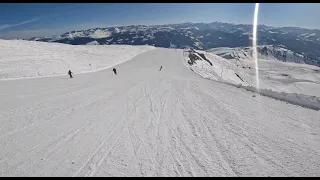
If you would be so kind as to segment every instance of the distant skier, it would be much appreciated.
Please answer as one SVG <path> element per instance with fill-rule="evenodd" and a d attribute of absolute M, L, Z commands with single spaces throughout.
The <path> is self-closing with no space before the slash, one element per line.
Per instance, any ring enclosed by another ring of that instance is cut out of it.
<path fill-rule="evenodd" d="M 72 74 L 74 74 L 70 71 L 72 70 L 69 70 L 68 73 L 71 79 L 72 78 L 73 78 Z"/>
<path fill-rule="evenodd" d="M 159 70 L 160 72 L 162 69 L 162 65 Z"/>
<path fill-rule="evenodd" d="M 113 71 L 116 76 L 117 74 L 115 67 L 114 69 L 113 67 Z"/>

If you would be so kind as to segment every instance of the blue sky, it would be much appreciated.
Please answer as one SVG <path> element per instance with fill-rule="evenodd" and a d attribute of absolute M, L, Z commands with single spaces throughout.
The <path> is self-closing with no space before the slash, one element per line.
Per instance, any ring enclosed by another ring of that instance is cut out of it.
<path fill-rule="evenodd" d="M 55 34 L 60 34 L 68 31 L 86 29 L 96 27 L 105 27 L 114 25 L 149 24 L 160 24 L 190 22 L 211 22 L 215 21 L 228 22 L 239 24 L 251 24 L 253 20 L 254 7 L 254 3 L 210 3 L 201 3 L 197 4 L 193 3 L 152 3 L 148 4 L 132 3 L 121 4 L 109 3 L 100 4 L 96 3 L 74 4 L 29 3 L 21 4 L 17 3 L 7 4 L 2 3 L 0 7 L 0 38 L 10 39 L 19 38 L 25 38 L 37 36 L 47 36 Z M 283 4 L 279 3 L 264 3 L 260 4 L 259 19 L 259 24 L 263 24 L 273 26 L 292 26 L 316 29 L 320 29 L 320 3 L 306 4 L 300 3 L 296 4 L 290 3 Z"/>

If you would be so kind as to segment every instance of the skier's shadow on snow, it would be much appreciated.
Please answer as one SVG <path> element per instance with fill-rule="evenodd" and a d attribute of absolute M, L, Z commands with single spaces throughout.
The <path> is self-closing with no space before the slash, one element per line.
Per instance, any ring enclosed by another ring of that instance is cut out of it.
<path fill-rule="evenodd" d="M 75 78 L 65 77 L 61 77 L 58 79 L 64 79 L 62 80 L 69 79 L 73 79 Z"/>

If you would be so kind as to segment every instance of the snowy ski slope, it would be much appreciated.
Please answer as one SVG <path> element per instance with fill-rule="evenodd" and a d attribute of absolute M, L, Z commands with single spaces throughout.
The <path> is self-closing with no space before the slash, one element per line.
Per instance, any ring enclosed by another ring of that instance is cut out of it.
<path fill-rule="evenodd" d="M 100 70 L 108 68 L 116 64 L 124 62 L 141 53 L 142 53 L 155 48 L 151 46 L 138 46 L 120 45 L 98 46 L 89 46 L 83 45 L 75 46 L 64 44 L 17 40 L 0 40 L 0 79 L 12 79 L 24 77 L 25 78 L 47 76 L 51 76 L 66 75 L 69 69 L 76 74 Z"/>
<path fill-rule="evenodd" d="M 0 176 L 320 176 L 320 112 L 261 96 L 252 97 L 254 93 L 228 85 L 202 78 L 188 69 L 182 50 L 157 48 L 136 56 L 131 60 L 115 66 L 119 75 L 114 75 L 111 69 L 90 73 L 77 75 L 72 80 L 65 76 L 24 79 L 9 81 L 0 81 L 1 92 L 0 117 Z M 160 65 L 164 68 L 159 71 Z"/>

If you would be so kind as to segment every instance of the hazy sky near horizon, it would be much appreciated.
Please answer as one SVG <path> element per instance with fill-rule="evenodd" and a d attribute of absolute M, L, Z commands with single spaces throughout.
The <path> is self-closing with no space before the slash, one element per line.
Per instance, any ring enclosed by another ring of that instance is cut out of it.
<path fill-rule="evenodd" d="M 1 3 L 0 8 L 0 38 L 6 39 L 27 38 L 38 36 L 47 36 L 64 33 L 73 30 L 79 30 L 98 27 L 106 27 L 114 25 L 121 25 L 142 24 L 146 25 L 191 22 L 211 22 L 216 21 L 233 23 L 238 24 L 252 24 L 255 4 L 253 3 L 123 3 L 119 4 L 115 3 L 26 3 Z M 320 29 L 320 3 L 260 3 L 259 16 L 259 24 L 263 24 L 276 27 L 291 26 L 314 29 Z"/>

